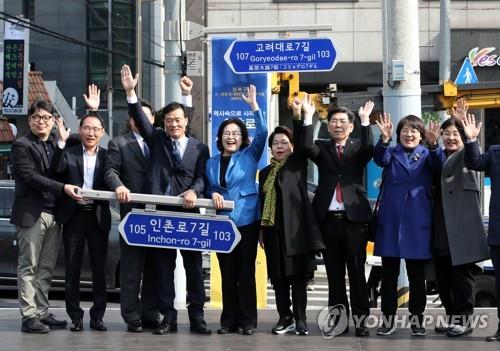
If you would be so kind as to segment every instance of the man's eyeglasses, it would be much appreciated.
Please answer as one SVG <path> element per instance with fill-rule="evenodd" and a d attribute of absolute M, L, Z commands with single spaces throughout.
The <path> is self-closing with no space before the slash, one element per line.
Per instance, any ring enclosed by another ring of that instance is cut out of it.
<path fill-rule="evenodd" d="M 45 115 L 35 114 L 31 116 L 31 119 L 36 122 L 43 120 L 44 122 L 48 122 L 54 117 L 51 115 Z"/>
<path fill-rule="evenodd" d="M 93 127 L 87 126 L 85 126 L 81 128 L 83 132 L 88 133 L 92 132 L 91 131 L 95 134 L 99 133 L 103 128 Z"/>
<path fill-rule="evenodd" d="M 343 125 L 345 125 L 349 123 L 349 120 L 331 119 L 329 123 L 336 125 L 338 124 Z"/>
<path fill-rule="evenodd" d="M 233 137 L 239 137 L 241 136 L 241 132 L 235 131 L 231 132 L 225 132 L 221 135 L 226 138 Z"/>

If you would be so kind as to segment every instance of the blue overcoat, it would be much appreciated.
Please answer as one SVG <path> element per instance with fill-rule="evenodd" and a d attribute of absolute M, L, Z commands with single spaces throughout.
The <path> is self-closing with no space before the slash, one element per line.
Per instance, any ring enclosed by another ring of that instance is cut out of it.
<path fill-rule="evenodd" d="M 403 147 L 399 144 L 394 147 L 386 147 L 379 141 L 376 145 L 374 151 L 374 162 L 385 169 L 384 182 L 379 207 L 375 237 L 375 243 L 374 254 L 383 257 L 395 257 L 413 259 L 431 259 L 431 230 L 432 218 L 431 197 L 432 175 L 439 172 L 445 157 L 441 149 L 431 150 L 421 145 L 418 146 L 408 155 Z"/>
<path fill-rule="evenodd" d="M 228 215 L 238 227 L 250 224 L 260 219 L 260 212 L 258 192 L 256 184 L 256 175 L 258 164 L 263 152 L 266 142 L 268 131 L 266 121 L 261 111 L 259 110 L 254 112 L 256 131 L 255 136 L 249 146 L 232 154 L 226 173 L 225 178 L 227 186 L 223 188 L 220 184 L 220 163 L 221 155 L 220 153 L 210 158 L 206 164 L 206 171 L 207 185 L 206 194 L 207 198 L 211 198 L 214 192 L 221 194 L 225 200 L 231 200 L 235 202 L 234 208 L 231 212 L 227 211 L 217 211 L 218 214 L 223 214 Z"/>

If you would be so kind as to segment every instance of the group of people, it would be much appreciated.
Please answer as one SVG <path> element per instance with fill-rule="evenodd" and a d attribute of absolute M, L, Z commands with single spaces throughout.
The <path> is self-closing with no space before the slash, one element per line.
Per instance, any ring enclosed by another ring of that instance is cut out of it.
<path fill-rule="evenodd" d="M 405 259 L 410 286 L 410 306 L 412 336 L 425 336 L 423 317 L 426 302 L 425 271 L 430 258 L 434 258 L 440 295 L 450 323 L 435 329 L 451 336 L 465 335 L 472 331 L 469 321 L 474 307 L 474 279 L 472 265 L 491 256 L 495 267 L 500 263 L 498 219 L 490 210 L 490 231 L 487 243 L 479 205 L 479 186 L 473 170 L 489 170 L 492 178 L 492 209 L 496 206 L 495 188 L 499 173 L 494 147 L 482 155 L 476 140 L 480 129 L 462 100 L 452 112 L 453 117 L 442 124 L 431 123 L 427 129 L 420 118 L 409 115 L 400 120 L 396 128 L 396 146 L 391 146 L 392 122 L 385 113 L 376 123 L 381 135 L 375 146 L 369 119 L 375 104 L 369 101 L 359 108 L 360 138 L 350 138 L 356 116 L 348 108 L 338 107 L 328 112 L 327 123 L 330 140 L 314 140 L 312 121 L 316 106 L 309 95 L 292 101 L 293 129 L 279 125 L 269 135 L 266 120 L 258 105 L 256 88 L 250 85 L 242 97 L 254 114 L 256 133 L 251 141 L 246 125 L 238 118 L 225 120 L 219 127 L 212 158 L 207 146 L 188 133 L 192 82 L 187 76 L 181 79 L 182 103 L 173 102 L 162 108 L 163 128 L 155 128 L 151 106 L 136 97 L 135 89 L 138 79 L 125 64 L 121 71 L 121 81 L 127 96 L 130 132 L 110 140 L 107 151 L 98 144 L 104 132 L 104 122 L 95 112 L 99 105 L 99 90 L 92 84 L 85 99 L 90 112 L 80 119 L 79 136 L 71 135 L 48 102 L 35 102 L 29 112 L 30 132 L 16 141 L 12 149 L 16 187 L 11 222 L 17 225 L 19 246 L 18 277 L 19 298 L 23 332 L 46 333 L 52 328 L 65 328 L 67 323 L 49 313 L 48 293 L 62 233 L 66 266 L 66 310 L 71 320 L 70 331 L 83 331 L 83 313 L 79 299 L 80 271 L 85 242 L 88 246 L 93 278 L 93 305 L 90 310 L 90 328 L 99 331 L 107 330 L 103 321 L 106 305 L 105 265 L 111 217 L 107 202 L 82 198 L 80 191 L 87 189 L 108 189 L 116 192 L 122 218 L 137 205 L 130 203 L 130 193 L 181 196 L 184 203 L 182 211 L 195 212 L 196 200 L 201 197 L 211 198 L 219 214 L 228 214 L 241 234 L 241 240 L 231 253 L 217 253 L 221 273 L 223 307 L 217 334 L 239 333 L 252 336 L 257 325 L 255 262 L 259 242 L 266 252 L 268 276 L 275 292 L 279 320 L 272 329 L 273 334 L 309 334 L 306 319 L 307 281 L 316 268 L 315 253 L 323 251 L 329 286 L 328 306 L 342 305 L 354 321 L 355 335 L 361 337 L 370 335 L 365 322 L 370 312 L 368 290 L 365 277 L 366 246 L 370 235 L 374 234 L 375 254 L 382 257 L 382 303 L 383 323 L 377 331 L 378 336 L 394 333 L 400 260 Z M 177 250 L 149 248 L 129 245 L 120 237 L 120 297 L 121 313 L 129 332 L 140 332 L 147 328 L 160 335 L 177 331 L 174 277 Z M 204 318 L 205 294 L 200 251 L 180 250 L 186 272 L 189 322 L 191 333 L 212 334 Z M 372 209 L 366 197 L 365 168 L 372 158 L 384 170 L 376 226 L 372 226 Z M 307 187 L 307 159 L 317 164 L 319 177 L 314 199 L 310 203 Z M 267 144 L 271 151 L 271 163 L 257 174 L 259 161 Z M 234 210 L 224 211 L 224 200 L 234 201 Z M 350 287 L 350 306 L 346 294 L 346 268 Z M 490 340 L 500 340 L 500 329 Z M 160 210 L 180 210 L 159 205 Z M 444 150 L 437 143 L 441 134 Z"/>

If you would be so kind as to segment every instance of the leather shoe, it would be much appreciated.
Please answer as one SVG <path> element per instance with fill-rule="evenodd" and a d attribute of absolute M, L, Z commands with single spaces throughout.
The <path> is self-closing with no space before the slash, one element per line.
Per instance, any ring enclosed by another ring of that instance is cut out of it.
<path fill-rule="evenodd" d="M 83 330 L 83 319 L 79 318 L 81 319 L 75 320 L 73 320 L 70 326 L 70 330 L 74 332 L 79 332 Z"/>
<path fill-rule="evenodd" d="M 153 330 L 157 329 L 160 325 L 161 324 L 161 320 L 159 318 L 155 320 L 142 320 L 141 322 L 143 329 L 153 329 Z"/>
<path fill-rule="evenodd" d="M 130 332 L 134 333 L 143 332 L 143 328 L 141 322 L 139 321 L 134 321 L 132 322 L 127 324 L 127 331 Z"/>
<path fill-rule="evenodd" d="M 51 329 L 62 329 L 66 328 L 67 324 L 66 320 L 57 320 L 53 314 L 49 314 L 49 315 L 42 319 L 40 319 L 40 322 L 46 325 Z"/>
<path fill-rule="evenodd" d="M 190 330 L 190 331 L 195 333 L 207 335 L 212 333 L 211 329 L 208 328 L 206 323 L 204 319 L 197 319 L 199 320 L 195 320 L 191 321 Z"/>
<path fill-rule="evenodd" d="M 91 317 L 90 324 L 90 329 L 98 331 L 106 331 L 107 329 L 107 328 L 104 324 L 102 319 L 92 319 Z"/>
<path fill-rule="evenodd" d="M 254 333 L 254 329 L 251 327 L 243 327 L 242 331 L 242 335 L 253 335 Z"/>
<path fill-rule="evenodd" d="M 217 334 L 222 334 L 220 335 L 228 334 L 239 333 L 239 327 L 235 326 L 231 326 L 233 327 L 222 327 L 218 329 L 217 330 Z"/>
<path fill-rule="evenodd" d="M 176 332 L 177 330 L 177 323 L 178 322 L 169 320 L 166 318 L 164 318 L 159 327 L 153 331 L 154 336 L 155 335 L 164 335 L 172 332 Z"/>
<path fill-rule="evenodd" d="M 487 341 L 489 342 L 500 341 L 500 329 L 498 329 L 494 335 L 490 336 L 487 337 L 486 340 Z"/>
<path fill-rule="evenodd" d="M 355 328 L 355 333 L 356 337 L 365 337 L 370 335 L 368 328 L 365 326 L 362 326 Z"/>
<path fill-rule="evenodd" d="M 49 332 L 50 328 L 46 325 L 40 322 L 40 320 L 36 317 L 32 317 L 26 319 L 22 321 L 22 329 L 21 327 L 22 332 L 36 334 L 44 334 Z"/>

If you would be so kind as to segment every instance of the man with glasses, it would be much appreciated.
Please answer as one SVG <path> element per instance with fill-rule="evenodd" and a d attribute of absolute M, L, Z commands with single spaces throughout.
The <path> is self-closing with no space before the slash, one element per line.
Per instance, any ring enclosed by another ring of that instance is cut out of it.
<path fill-rule="evenodd" d="M 367 199 L 364 178 L 365 168 L 373 154 L 373 138 L 369 121 L 369 117 L 374 105 L 370 100 L 358 110 L 361 123 L 361 137 L 358 141 L 349 137 L 354 127 L 354 112 L 344 107 L 338 107 L 328 112 L 328 130 L 331 139 L 327 141 L 318 140 L 313 144 L 312 117 L 315 111 L 314 104 L 304 99 L 303 106 L 305 115 L 304 122 L 306 130 L 306 146 L 309 158 L 318 166 L 319 177 L 313 205 L 326 247 L 324 255 L 329 287 L 329 296 L 328 303 L 330 307 L 337 306 L 349 315 L 350 311 L 346 291 L 345 273 L 347 268 L 350 290 L 350 303 L 355 326 L 355 335 L 361 337 L 369 335 L 365 320 L 369 313 L 369 299 L 364 270 L 366 255 L 367 234 L 368 224 L 371 220 L 371 209 Z M 347 325 L 344 330 L 337 330 L 341 335 L 348 331 Z"/>
<path fill-rule="evenodd" d="M 63 239 L 65 254 L 65 290 L 66 310 L 72 321 L 70 331 L 77 332 L 84 330 L 83 321 L 84 312 L 80 306 L 80 274 L 85 244 L 87 241 L 89 258 L 92 272 L 92 280 L 93 304 L 90 310 L 90 328 L 99 331 L 107 331 L 103 318 L 105 312 L 107 299 L 106 294 L 106 261 L 109 231 L 111 226 L 111 215 L 108 201 L 87 200 L 80 196 L 71 198 L 63 195 L 56 216 L 56 220 L 63 225 Z M 106 150 L 98 145 L 104 133 L 104 122 L 101 117 L 96 114 L 87 114 L 80 121 L 79 131 L 81 143 L 71 147 L 65 148 L 69 133 L 60 120 L 56 121 L 60 139 L 54 154 L 53 164 L 58 177 L 76 185 L 79 190 L 108 190 L 104 180 L 104 170 L 106 154 Z M 92 107 L 89 103 L 90 110 L 98 110 L 100 92 L 95 85 L 90 85 L 89 90 L 89 99 L 93 102 Z"/>
<path fill-rule="evenodd" d="M 29 132 L 14 143 L 12 149 L 13 171 L 15 179 L 15 198 L 10 221 L 16 225 L 19 251 L 17 274 L 18 278 L 18 294 L 20 310 L 22 317 L 22 331 L 29 333 L 48 333 L 50 329 L 65 328 L 67 323 L 63 320 L 57 320 L 54 315 L 49 313 L 49 305 L 48 294 L 51 284 L 53 272 L 56 262 L 61 240 L 60 227 L 56 222 L 54 217 L 58 199 L 63 192 L 70 197 L 77 197 L 73 185 L 67 184 L 51 179 L 50 163 L 55 149 L 56 140 L 51 133 L 54 122 L 55 107 L 49 101 L 37 100 L 31 106 L 28 113 Z"/>

